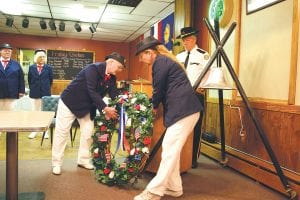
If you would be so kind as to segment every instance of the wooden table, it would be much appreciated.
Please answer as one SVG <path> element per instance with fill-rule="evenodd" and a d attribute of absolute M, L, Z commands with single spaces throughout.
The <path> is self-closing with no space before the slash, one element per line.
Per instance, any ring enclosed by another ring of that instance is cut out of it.
<path fill-rule="evenodd" d="M 41 131 L 46 131 L 51 123 L 55 113 L 54 112 L 34 111 L 0 111 L 0 131 L 7 132 L 6 141 L 6 200 L 18 200 L 18 132 L 30 132 L 34 131 L 37 132 Z"/>

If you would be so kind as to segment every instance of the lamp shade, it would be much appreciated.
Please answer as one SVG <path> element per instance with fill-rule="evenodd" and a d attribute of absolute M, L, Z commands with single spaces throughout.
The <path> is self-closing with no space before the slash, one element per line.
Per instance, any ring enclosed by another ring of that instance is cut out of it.
<path fill-rule="evenodd" d="M 77 32 L 81 32 L 82 30 L 81 26 L 77 21 L 74 26 L 74 27 Z"/>
<path fill-rule="evenodd" d="M 10 16 L 8 18 L 7 16 L 6 22 L 6 26 L 11 27 L 12 27 L 14 20 L 14 18 Z"/>
<path fill-rule="evenodd" d="M 40 25 L 41 29 L 45 30 L 46 28 L 47 30 L 47 25 L 45 21 L 42 19 L 40 21 Z"/>
<path fill-rule="evenodd" d="M 56 30 L 56 28 L 55 21 L 52 19 L 51 19 L 48 24 L 51 30 Z"/>
<path fill-rule="evenodd" d="M 96 28 L 95 28 L 94 24 L 91 24 L 91 26 L 89 28 L 91 32 L 91 33 L 95 33 L 96 32 Z"/>
<path fill-rule="evenodd" d="M 59 30 L 61 31 L 65 31 L 65 24 L 62 20 L 59 25 Z"/>
<path fill-rule="evenodd" d="M 25 18 L 24 18 L 22 22 L 22 27 L 24 28 L 28 28 L 29 24 L 29 19 Z"/>

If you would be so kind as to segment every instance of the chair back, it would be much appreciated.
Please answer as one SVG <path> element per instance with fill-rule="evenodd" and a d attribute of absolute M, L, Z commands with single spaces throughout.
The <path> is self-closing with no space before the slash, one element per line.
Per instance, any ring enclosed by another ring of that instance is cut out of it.
<path fill-rule="evenodd" d="M 50 96 L 43 96 L 42 99 L 42 111 L 54 111 L 56 116 L 57 106 L 58 108 L 58 102 L 60 98 L 61 97 L 57 95 L 54 95 Z"/>

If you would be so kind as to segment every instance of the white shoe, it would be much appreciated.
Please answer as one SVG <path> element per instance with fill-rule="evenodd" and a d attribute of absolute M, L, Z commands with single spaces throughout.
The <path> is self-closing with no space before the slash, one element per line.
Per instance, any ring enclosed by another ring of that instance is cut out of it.
<path fill-rule="evenodd" d="M 170 196 L 175 197 L 179 197 L 183 195 L 183 191 L 181 190 L 182 191 L 178 191 L 166 190 L 164 194 Z"/>
<path fill-rule="evenodd" d="M 52 169 L 52 173 L 55 175 L 60 175 L 61 173 L 61 167 L 59 166 L 53 166 Z"/>
<path fill-rule="evenodd" d="M 47 130 L 44 136 L 44 139 L 49 139 L 49 135 Z"/>
<path fill-rule="evenodd" d="M 143 191 L 143 192 L 138 195 L 134 197 L 134 200 L 160 200 L 161 198 L 161 196 L 154 194 L 146 190 Z"/>
<path fill-rule="evenodd" d="M 36 137 L 37 133 L 38 132 L 31 132 L 31 134 L 27 137 L 30 139 L 32 139 Z"/>
<path fill-rule="evenodd" d="M 87 164 L 79 164 L 76 166 L 90 170 L 93 170 L 94 169 L 94 165 L 93 165 L 89 163 Z"/>

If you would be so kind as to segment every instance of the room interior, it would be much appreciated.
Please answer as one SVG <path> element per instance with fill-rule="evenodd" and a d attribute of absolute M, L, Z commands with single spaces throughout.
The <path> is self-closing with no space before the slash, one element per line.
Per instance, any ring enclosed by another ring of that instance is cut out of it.
<path fill-rule="evenodd" d="M 236 21 L 237 27 L 229 38 L 224 48 L 245 91 L 252 107 L 267 136 L 269 142 L 292 189 L 299 194 L 300 190 L 300 161 L 298 148 L 300 144 L 299 106 L 300 100 L 298 60 L 299 56 L 299 18 L 300 2 L 296 0 L 272 1 L 272 4 L 251 10 L 249 1 L 226 1 L 228 17 L 226 21 L 221 25 L 220 32 L 222 38 L 232 23 Z M 222 170 L 232 169 L 239 175 L 245 176 L 251 181 L 258 182 L 259 186 L 267 190 L 275 191 L 275 196 L 260 199 L 281 199 L 288 198 L 289 194 L 279 178 L 256 128 L 238 91 L 234 90 L 224 92 L 224 105 L 226 156 L 225 168 L 222 168 L 220 122 L 219 101 L 218 92 L 214 90 L 208 90 L 206 100 L 206 112 L 203 130 L 216 136 L 218 142 L 212 143 L 203 140 L 201 150 L 202 156 L 199 160 L 199 171 L 188 170 L 186 184 L 194 179 L 189 174 L 200 173 L 211 168 L 218 167 Z M 0 14 L 0 43 L 9 42 L 14 48 L 14 58 L 20 59 L 25 56 L 31 58 L 34 49 L 41 48 L 52 50 L 85 51 L 94 52 L 94 61 L 100 61 L 111 52 L 117 50 L 126 57 L 129 66 L 118 77 L 118 81 L 129 81 L 133 89 L 151 94 L 151 69 L 139 63 L 135 53 L 135 45 L 144 35 L 145 29 L 139 27 L 131 33 L 132 37 L 119 32 L 116 37 L 108 32 L 109 26 L 101 28 L 101 20 L 97 22 L 97 32 L 93 34 L 88 28 L 81 33 L 73 33 L 66 36 L 68 31 L 63 32 L 47 30 L 46 36 L 39 32 L 34 35 L 20 28 L 22 19 L 15 18 L 16 30 L 21 29 L 20 33 L 8 28 L 5 24 L 6 15 Z M 168 1 L 154 2 L 165 6 L 166 11 L 161 13 L 162 18 L 174 10 L 174 36 L 178 35 L 182 26 L 192 25 L 199 30 L 198 38 L 198 46 L 213 53 L 216 47 L 202 19 L 207 17 L 210 1 L 182 0 Z M 196 199 L 202 197 L 208 199 L 237 199 L 241 197 L 219 195 L 206 197 L 202 189 L 200 194 L 195 190 L 187 188 L 188 194 L 181 199 Z M 55 80 L 52 90 L 52 94 L 59 94 L 71 80 Z M 22 157 L 26 155 L 29 163 L 34 163 L 40 160 L 39 156 L 25 150 L 20 150 L 21 163 L 23 163 Z M 41 154 L 48 160 L 50 147 L 45 141 L 42 148 L 36 144 L 24 145 L 41 149 L 37 152 L 47 152 Z M 68 164 L 70 171 L 70 181 L 77 170 L 72 164 L 74 157 L 70 156 Z M 34 31 L 40 31 L 39 19 L 32 15 L 35 26 Z M 175 54 L 182 50 L 182 45 L 172 48 Z M 66 25 L 71 28 L 72 33 L 74 21 L 70 20 Z M 127 198 L 133 197 L 139 191 L 131 191 Z M 68 149 L 76 155 L 76 145 Z M 24 138 L 20 137 L 20 147 L 26 140 L 25 133 Z M 160 20 L 152 18 L 147 22 L 151 24 Z M 101 34 L 112 35 L 111 38 L 102 38 Z M 1 143 L 6 139 L 4 134 L 0 138 Z M 115 188 L 106 188 L 110 191 L 116 192 Z M 47 180 L 56 181 L 49 175 Z M 160 123 L 157 133 L 163 128 Z M 261 195 L 270 193 L 262 190 Z M 208 189 L 208 184 L 202 185 L 202 187 Z M 125 39 L 121 38 L 118 34 L 124 35 Z M 29 170 L 21 164 L 25 171 Z M 120 195 L 127 193 L 122 190 Z M 220 185 L 216 191 L 225 185 Z M 50 189 L 50 196 L 54 190 Z M 83 38 L 77 39 L 74 35 Z M 115 21 L 121 21 L 117 17 Z"/>

